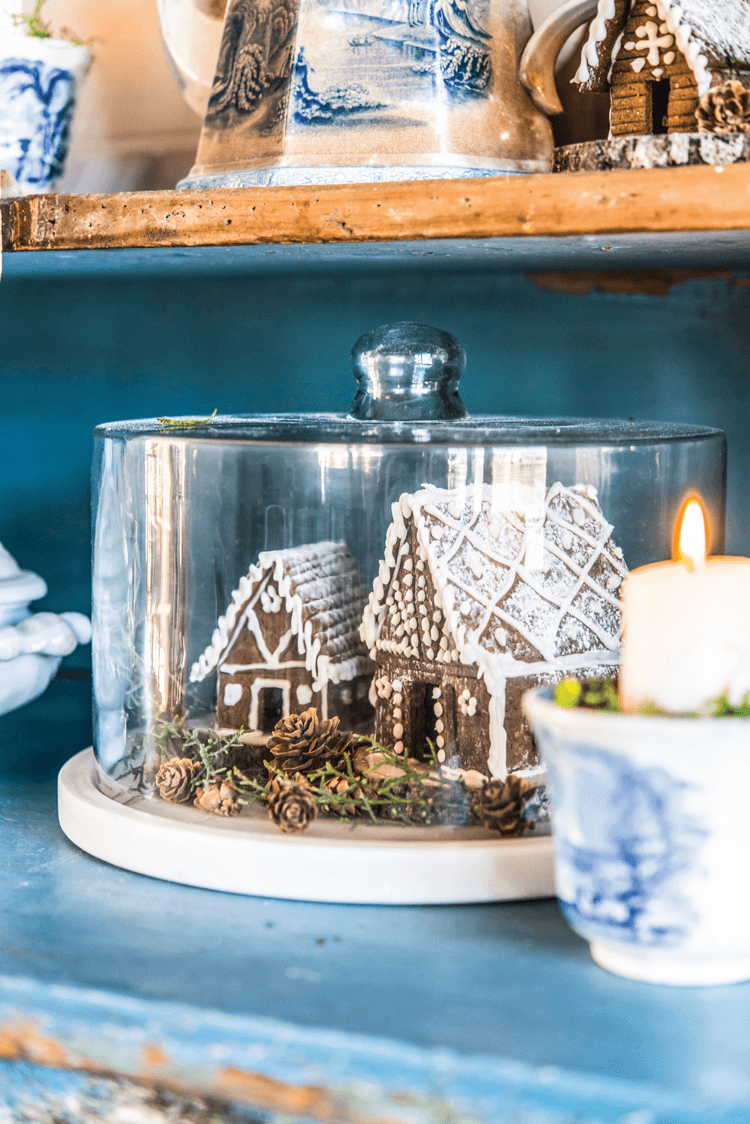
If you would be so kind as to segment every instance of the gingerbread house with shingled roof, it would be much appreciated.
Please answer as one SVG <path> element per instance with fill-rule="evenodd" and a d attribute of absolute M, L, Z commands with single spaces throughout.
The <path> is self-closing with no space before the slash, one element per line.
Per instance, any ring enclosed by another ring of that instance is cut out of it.
<path fill-rule="evenodd" d="M 261 738 L 267 736 L 280 719 L 314 706 L 322 718 L 338 714 L 343 728 L 356 729 L 372 714 L 368 696 L 373 667 L 358 632 L 368 590 L 355 561 L 342 542 L 323 542 L 289 549 L 261 553 L 235 591 L 224 616 L 220 617 L 209 646 L 191 668 L 191 681 L 198 682 L 215 673 L 218 677 L 217 718 L 218 728 L 255 730 Z"/>
<path fill-rule="evenodd" d="M 735 78 L 750 87 L 750 0 L 657 0 L 599 0 L 597 12 L 589 28 L 575 80 L 583 91 L 611 92 L 611 136 L 696 132 L 698 128 L 695 113 L 700 99 L 712 87 Z"/>
<path fill-rule="evenodd" d="M 446 490 L 430 487 L 395 502 L 380 569 L 363 618 L 362 636 L 376 665 L 371 701 L 376 708 L 376 738 L 399 752 L 423 759 L 432 742 L 440 762 L 502 779 L 510 771 L 538 771 L 540 763 L 519 701 L 526 689 L 537 684 L 558 682 L 565 674 L 583 678 L 617 673 L 622 608 L 618 593 L 627 568 L 599 506 L 595 489 L 585 484 L 567 488 L 558 483 L 547 490 L 543 515 L 498 509 L 494 488 Z"/>

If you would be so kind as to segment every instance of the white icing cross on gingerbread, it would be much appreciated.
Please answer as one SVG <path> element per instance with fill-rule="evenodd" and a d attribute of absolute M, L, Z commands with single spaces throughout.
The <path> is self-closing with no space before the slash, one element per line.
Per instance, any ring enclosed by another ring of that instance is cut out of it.
<path fill-rule="evenodd" d="M 674 36 L 668 32 L 667 24 L 663 23 L 659 27 L 654 21 L 650 20 L 636 28 L 636 37 L 642 41 L 637 43 L 633 41 L 625 43 L 625 50 L 647 51 L 646 57 L 634 60 L 631 65 L 633 70 L 637 72 L 642 70 L 647 60 L 651 67 L 657 66 L 660 61 L 660 48 L 674 46 Z M 664 62 L 668 65 L 674 61 L 675 55 L 673 51 L 669 51 L 664 57 Z"/>

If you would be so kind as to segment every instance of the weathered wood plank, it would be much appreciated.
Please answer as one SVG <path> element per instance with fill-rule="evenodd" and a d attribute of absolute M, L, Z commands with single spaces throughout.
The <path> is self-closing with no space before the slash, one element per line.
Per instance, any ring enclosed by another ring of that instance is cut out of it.
<path fill-rule="evenodd" d="M 3 202 L 3 247 L 6 251 L 171 246 L 328 243 L 438 239 L 579 235 L 613 233 L 750 229 L 750 166 L 738 165 L 499 177 L 485 179 L 288 188 L 254 188 L 208 192 L 147 192 L 107 195 L 29 196 Z"/>

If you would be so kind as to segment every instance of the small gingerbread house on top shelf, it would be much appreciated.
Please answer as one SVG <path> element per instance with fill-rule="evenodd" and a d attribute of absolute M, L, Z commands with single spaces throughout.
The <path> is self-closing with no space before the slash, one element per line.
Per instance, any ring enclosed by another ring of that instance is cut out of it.
<path fill-rule="evenodd" d="M 191 668 L 192 683 L 217 674 L 217 724 L 220 728 L 253 730 L 261 741 L 266 738 L 280 719 L 314 706 L 322 718 L 338 715 L 344 729 L 357 729 L 372 713 L 368 698 L 372 666 L 358 631 L 368 592 L 356 562 L 342 542 L 321 542 L 298 547 L 261 553 L 235 591 L 225 614 L 219 619 L 210 644 Z"/>
<path fill-rule="evenodd" d="M 611 136 L 619 136 L 698 132 L 696 113 L 700 99 L 713 87 L 736 79 L 750 87 L 750 0 L 639 0 L 599 0 L 597 13 L 591 24 L 575 80 L 583 91 L 611 93 Z"/>

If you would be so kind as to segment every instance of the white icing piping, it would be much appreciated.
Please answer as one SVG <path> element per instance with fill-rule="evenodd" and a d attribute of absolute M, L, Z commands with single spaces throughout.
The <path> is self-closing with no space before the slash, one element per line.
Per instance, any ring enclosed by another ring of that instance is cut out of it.
<path fill-rule="evenodd" d="M 491 777 L 503 780 L 507 777 L 507 736 L 504 725 L 505 717 L 505 684 L 503 680 L 502 690 L 491 693 L 489 704 L 489 724 L 490 750 L 488 756 L 488 767 Z"/>
<path fill-rule="evenodd" d="M 672 34 L 679 49 L 685 57 L 697 82 L 699 98 L 707 92 L 711 84 L 711 75 L 707 65 L 707 59 L 701 52 L 700 44 L 694 38 L 691 43 L 692 29 L 682 19 L 683 14 L 682 9 L 678 4 L 674 4 L 667 0 L 655 0 L 659 16 L 667 25 L 668 30 Z"/>
<path fill-rule="evenodd" d="M 692 29 L 683 19 L 682 7 L 668 0 L 654 0 L 660 18 L 674 37 L 677 46 L 684 56 L 696 80 L 699 97 L 707 92 L 711 84 L 711 77 L 706 56 L 702 54 L 699 42 L 693 38 Z M 598 45 L 607 38 L 607 22 L 615 16 L 615 0 L 600 0 L 596 17 L 592 21 L 588 38 L 582 50 L 581 61 L 573 80 L 580 85 L 590 81 L 599 61 Z M 623 34 L 619 33 L 612 51 L 608 79 L 611 83 L 612 66 L 617 58 L 621 45 Z"/>
<path fill-rule="evenodd" d="M 221 672 L 232 675 L 247 671 L 291 668 L 301 668 L 305 667 L 304 661 L 285 661 L 272 665 L 267 663 L 257 664 L 237 664 L 221 663 L 218 668 Z"/>
<path fill-rule="evenodd" d="M 608 32 L 607 24 L 616 14 L 615 0 L 599 0 L 597 13 L 591 23 L 588 37 L 582 49 L 581 60 L 579 68 L 574 77 L 573 81 L 583 85 L 591 79 L 592 73 L 599 61 L 598 45 L 606 40 Z"/>
<path fill-rule="evenodd" d="M 322 691 L 328 682 L 335 683 L 349 681 L 370 671 L 369 659 L 361 655 L 335 662 L 326 654 L 321 654 L 321 641 L 319 637 L 313 638 L 311 621 L 303 622 L 303 604 L 300 594 L 292 594 L 292 577 L 286 573 L 283 552 L 262 552 L 256 564 L 251 565 L 247 575 L 241 578 L 225 616 L 219 618 L 210 644 L 192 667 L 190 677 L 191 682 L 200 682 L 221 665 L 223 670 L 244 667 L 244 665 L 223 665 L 222 660 L 231 649 L 244 623 L 251 629 L 261 652 L 267 659 L 266 667 L 280 667 L 278 658 L 287 647 L 291 639 L 296 637 L 298 653 L 304 656 L 304 666 L 313 676 L 312 690 L 316 692 Z M 257 616 L 253 608 L 270 577 L 271 572 L 290 617 L 291 628 L 281 639 L 275 653 L 270 653 L 261 632 Z M 315 545 L 328 551 L 341 544 L 323 543 Z"/>
<path fill-rule="evenodd" d="M 546 661 L 525 662 L 508 655 L 502 658 L 507 661 L 502 664 L 501 671 L 503 679 L 540 675 L 548 673 L 557 673 L 561 671 L 574 671 L 596 666 L 617 666 L 620 662 L 620 653 L 599 649 L 594 649 L 587 652 L 571 654 L 557 657 L 554 664 Z M 392 666 L 400 669 L 407 678 L 410 670 L 410 661 L 406 656 L 400 660 L 396 660 Z M 485 678 L 485 685 L 490 689 Z"/>
<path fill-rule="evenodd" d="M 610 66 L 607 75 L 607 80 L 611 85 L 614 64 L 618 56 L 623 41 L 624 31 L 621 31 L 617 37 L 613 46 L 610 62 Z"/>

